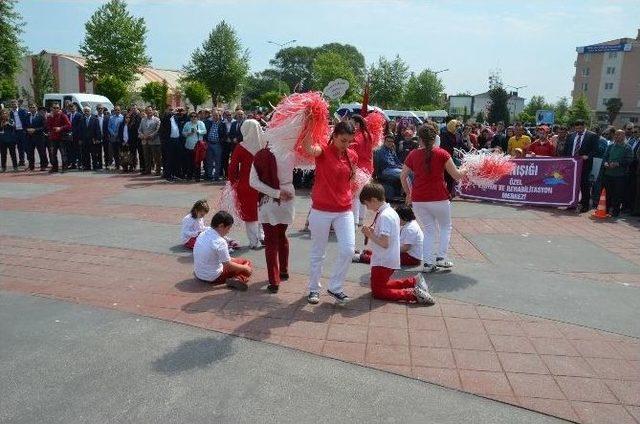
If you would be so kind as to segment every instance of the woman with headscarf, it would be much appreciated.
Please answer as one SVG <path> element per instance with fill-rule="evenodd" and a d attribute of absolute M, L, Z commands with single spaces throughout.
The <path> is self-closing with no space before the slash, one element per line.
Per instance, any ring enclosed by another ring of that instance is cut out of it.
<path fill-rule="evenodd" d="M 262 130 L 258 121 L 251 119 L 247 119 L 242 124 L 240 131 L 244 140 L 233 150 L 228 169 L 228 179 L 235 192 L 239 216 L 245 222 L 245 226 L 250 249 L 259 249 L 261 246 L 261 241 L 260 230 L 258 220 L 258 193 L 250 184 L 250 174 L 255 154 L 265 146 L 262 137 Z"/>

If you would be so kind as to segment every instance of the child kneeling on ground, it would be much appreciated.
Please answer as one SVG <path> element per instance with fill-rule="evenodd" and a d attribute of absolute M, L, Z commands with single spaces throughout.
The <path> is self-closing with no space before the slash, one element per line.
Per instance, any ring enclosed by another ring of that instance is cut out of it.
<path fill-rule="evenodd" d="M 399 217 L 401 226 L 400 233 L 400 265 L 410 267 L 421 265 L 422 252 L 424 235 L 416 220 L 413 210 L 409 206 L 403 205 L 395 209 Z M 366 249 L 361 253 L 354 254 L 353 262 L 360 263 L 370 263 L 372 252 L 371 250 Z"/>
<path fill-rule="evenodd" d="M 363 226 L 361 230 L 365 237 L 365 245 L 370 246 L 371 254 L 371 286 L 372 296 L 377 299 L 383 300 L 417 302 L 421 304 L 430 305 L 434 304 L 435 300 L 430 294 L 424 277 L 420 274 L 410 278 L 395 280 L 390 279 L 394 271 L 400 268 L 400 218 L 394 209 L 386 202 L 384 189 L 380 184 L 374 183 L 366 184 L 360 194 L 360 200 L 367 208 L 375 213 L 373 227 Z"/>
<path fill-rule="evenodd" d="M 230 231 L 234 222 L 233 218 L 228 212 L 218 211 L 211 220 L 211 227 L 207 229 L 198 236 L 195 243 L 193 252 L 194 260 L 194 276 L 200 280 L 215 285 L 226 283 L 229 287 L 246 290 L 249 278 L 252 273 L 252 265 L 249 260 L 241 258 L 231 258 L 229 254 L 229 248 L 225 237 Z"/>
<path fill-rule="evenodd" d="M 181 242 L 185 248 L 193 249 L 197 238 L 199 234 L 205 231 L 206 227 L 204 223 L 204 217 L 210 210 L 207 200 L 199 200 L 194 203 L 189 214 L 184 217 L 182 221 Z"/>

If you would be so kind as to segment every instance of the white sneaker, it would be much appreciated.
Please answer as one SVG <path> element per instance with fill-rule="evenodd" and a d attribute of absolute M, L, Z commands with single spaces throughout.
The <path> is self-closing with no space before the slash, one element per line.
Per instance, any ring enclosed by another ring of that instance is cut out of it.
<path fill-rule="evenodd" d="M 413 292 L 416 297 L 417 301 L 419 304 L 428 305 L 433 305 L 436 303 L 435 300 L 431 294 L 426 290 L 424 290 L 417 285 L 413 288 Z"/>
<path fill-rule="evenodd" d="M 352 258 L 352 262 L 355 263 L 360 263 L 361 259 L 361 254 L 359 252 L 355 252 Z"/>
<path fill-rule="evenodd" d="M 436 261 L 436 265 L 437 267 L 446 268 L 451 268 L 454 266 L 453 262 L 447 260 L 443 258 L 437 258 Z"/>
<path fill-rule="evenodd" d="M 428 285 L 426 280 L 424 276 L 420 273 L 415 276 L 416 282 L 415 287 L 418 287 L 423 290 L 427 292 L 428 292 Z"/>
<path fill-rule="evenodd" d="M 436 271 L 438 267 L 434 264 L 428 264 L 426 262 L 420 272 L 423 273 L 432 273 Z"/>

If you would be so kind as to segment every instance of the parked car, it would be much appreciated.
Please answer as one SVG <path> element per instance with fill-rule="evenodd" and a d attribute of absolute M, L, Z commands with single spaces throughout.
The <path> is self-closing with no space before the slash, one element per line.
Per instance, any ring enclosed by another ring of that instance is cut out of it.
<path fill-rule="evenodd" d="M 44 95 L 43 105 L 49 112 L 53 103 L 58 103 L 62 106 L 70 102 L 76 105 L 77 110 L 80 111 L 86 106 L 91 107 L 92 113 L 96 113 L 96 106 L 99 104 L 111 111 L 114 107 L 111 101 L 107 97 L 95 94 L 79 93 L 49 93 Z"/>

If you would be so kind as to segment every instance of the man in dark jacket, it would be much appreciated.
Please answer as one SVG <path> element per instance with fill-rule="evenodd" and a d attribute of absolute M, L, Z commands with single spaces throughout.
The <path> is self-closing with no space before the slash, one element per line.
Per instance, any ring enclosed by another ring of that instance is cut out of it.
<path fill-rule="evenodd" d="M 599 140 L 599 136 L 593 132 L 589 131 L 585 129 L 585 122 L 582 120 L 577 120 L 574 124 L 575 131 L 569 135 L 564 149 L 563 156 L 568 157 L 573 157 L 582 159 L 581 188 L 581 204 L 580 213 L 587 212 L 590 208 L 590 201 L 591 183 L 590 178 L 593 162 L 593 158 L 596 154 L 598 150 Z"/>
<path fill-rule="evenodd" d="M 109 119 L 104 113 L 104 108 L 101 104 L 96 107 L 97 113 L 93 122 L 93 144 L 92 153 L 97 155 L 98 166 L 96 167 L 94 161 L 94 169 L 102 169 L 103 165 L 102 157 L 103 159 L 102 151 L 106 143 L 108 143 L 109 139 L 108 123 Z"/>
<path fill-rule="evenodd" d="M 26 152 L 29 168 L 32 172 L 35 168 L 35 151 L 38 151 L 40 166 L 40 170 L 45 170 L 48 165 L 48 161 L 46 145 L 44 138 L 44 134 L 45 120 L 43 114 L 38 112 L 38 110 L 35 104 L 31 103 L 29 106 L 29 112 L 26 119 Z"/>
<path fill-rule="evenodd" d="M 227 136 L 227 126 L 222 122 L 220 114 L 218 110 L 213 110 L 211 118 L 204 123 L 207 128 L 207 133 L 205 137 L 207 144 L 207 151 L 205 161 L 205 179 L 210 180 L 219 181 L 221 176 L 223 175 L 223 163 L 222 159 L 223 149 L 223 144 Z"/>
<path fill-rule="evenodd" d="M 10 119 L 14 121 L 15 135 L 18 152 L 19 166 L 24 166 L 25 164 L 26 130 L 26 120 L 28 112 L 24 108 L 20 107 L 17 100 L 12 100 L 11 102 Z"/>
<path fill-rule="evenodd" d="M 161 143 L 162 177 L 170 181 L 172 177 L 169 165 L 169 158 L 171 154 L 170 144 L 171 132 L 171 118 L 173 114 L 173 109 L 169 106 L 167 106 L 164 113 L 161 117 L 161 123 L 159 131 L 159 135 Z"/>

